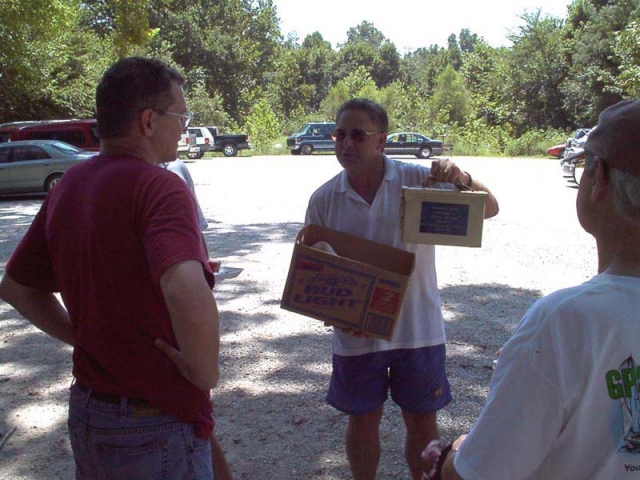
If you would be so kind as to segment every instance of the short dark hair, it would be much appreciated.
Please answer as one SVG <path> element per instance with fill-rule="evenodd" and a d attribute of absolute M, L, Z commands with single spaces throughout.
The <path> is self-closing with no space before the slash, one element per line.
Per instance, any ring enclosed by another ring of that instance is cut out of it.
<path fill-rule="evenodd" d="M 183 84 L 185 79 L 178 71 L 157 59 L 137 57 L 130 57 L 119 60 L 106 71 L 96 90 L 97 128 L 98 135 L 101 139 L 112 138 L 120 138 L 126 136 L 132 124 L 142 110 L 148 108 L 163 110 L 169 107 L 175 100 L 171 93 L 172 83 Z"/>
<path fill-rule="evenodd" d="M 366 114 L 377 126 L 381 132 L 386 133 L 388 130 L 388 115 L 384 108 L 379 104 L 371 100 L 364 98 L 353 98 L 343 103 L 338 109 L 336 116 L 336 123 L 343 112 L 350 110 L 357 110 Z"/>

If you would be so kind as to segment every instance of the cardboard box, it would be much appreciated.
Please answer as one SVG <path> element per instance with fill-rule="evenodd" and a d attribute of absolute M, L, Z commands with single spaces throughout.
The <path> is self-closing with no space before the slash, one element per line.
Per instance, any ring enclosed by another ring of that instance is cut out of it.
<path fill-rule="evenodd" d="M 330 325 L 360 329 L 377 338 L 391 339 L 409 279 L 414 267 L 414 254 L 409 252 L 358 237 L 315 225 L 308 225 L 299 232 L 295 244 L 290 267 L 281 303 L 281 308 L 323 321 Z M 310 247 L 320 242 L 327 242 L 337 255 Z"/>
<path fill-rule="evenodd" d="M 403 187 L 402 197 L 402 238 L 404 243 L 417 243 L 477 247 L 481 247 L 485 202 L 488 194 L 485 192 L 449 190 L 426 188 L 415 188 Z"/>

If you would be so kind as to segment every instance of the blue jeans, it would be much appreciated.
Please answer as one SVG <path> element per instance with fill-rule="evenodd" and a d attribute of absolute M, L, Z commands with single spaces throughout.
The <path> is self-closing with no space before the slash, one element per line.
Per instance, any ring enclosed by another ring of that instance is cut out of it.
<path fill-rule="evenodd" d="M 94 399 L 90 391 L 83 391 L 74 382 L 70 392 L 68 427 L 75 460 L 77 480 L 91 479 L 106 480 L 213 479 L 210 440 L 196 437 L 193 426 L 160 412 L 128 405 L 127 399 L 122 398 L 119 404 Z"/>

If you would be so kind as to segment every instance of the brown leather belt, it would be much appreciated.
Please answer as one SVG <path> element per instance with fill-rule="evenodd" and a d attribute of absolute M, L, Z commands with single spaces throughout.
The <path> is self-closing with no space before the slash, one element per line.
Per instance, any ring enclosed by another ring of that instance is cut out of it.
<path fill-rule="evenodd" d="M 117 395 L 100 393 L 84 385 L 76 380 L 75 384 L 78 386 L 79 390 L 84 393 L 89 394 L 92 399 L 112 404 L 121 405 L 124 398 L 127 400 L 127 405 L 133 409 L 132 417 L 136 418 L 140 418 L 155 417 L 163 415 L 162 410 L 151 405 L 145 399 L 139 398 L 135 398 L 122 397 Z"/>

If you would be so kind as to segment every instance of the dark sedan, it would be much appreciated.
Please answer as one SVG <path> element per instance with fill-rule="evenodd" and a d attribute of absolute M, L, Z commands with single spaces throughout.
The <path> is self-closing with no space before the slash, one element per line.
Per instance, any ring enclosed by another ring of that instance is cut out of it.
<path fill-rule="evenodd" d="M 83 150 L 64 142 L 53 140 L 29 140 L 4 143 L 0 143 L 0 194 L 48 192 L 52 189 L 69 167 L 97 154 Z"/>
<path fill-rule="evenodd" d="M 414 155 L 418 158 L 427 159 L 434 155 L 439 155 L 443 153 L 444 149 L 444 145 L 442 141 L 432 140 L 424 135 L 417 133 L 407 132 L 389 134 L 386 140 L 385 153 L 389 155 Z"/>

